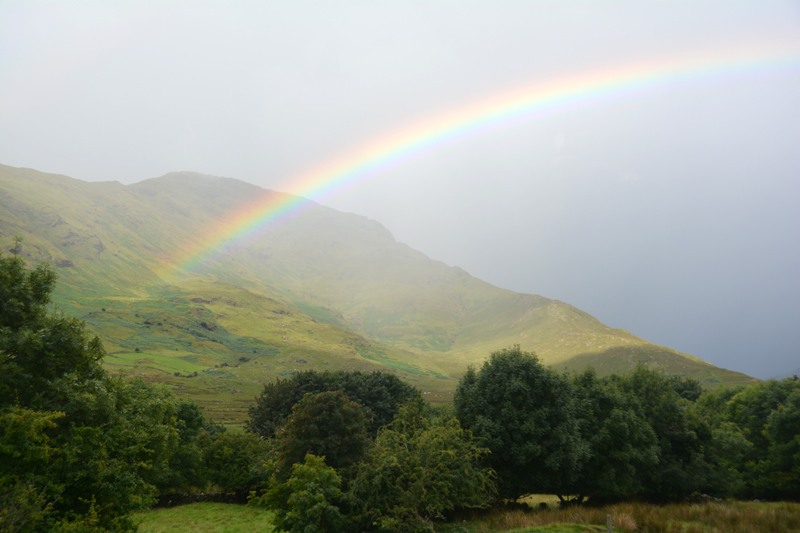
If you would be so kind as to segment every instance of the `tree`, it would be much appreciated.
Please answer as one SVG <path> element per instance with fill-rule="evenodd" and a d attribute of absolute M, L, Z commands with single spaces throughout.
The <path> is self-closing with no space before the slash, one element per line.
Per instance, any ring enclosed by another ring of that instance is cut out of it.
<path fill-rule="evenodd" d="M 649 499 L 662 501 L 683 499 L 693 492 L 717 492 L 725 489 L 714 481 L 713 466 L 706 459 L 704 451 L 712 442 L 712 432 L 710 427 L 700 419 L 687 412 L 691 402 L 679 396 L 670 380 L 659 373 L 640 364 L 631 374 L 610 376 L 611 381 L 617 384 L 623 392 L 633 395 L 638 401 L 645 419 L 654 431 L 657 440 L 659 457 L 658 465 L 643 472 L 643 495 Z"/>
<path fill-rule="evenodd" d="M 192 400 L 177 399 L 176 404 L 175 427 L 178 436 L 177 443 L 174 453 L 170 456 L 168 467 L 156 484 L 160 491 L 184 488 L 191 486 L 200 487 L 206 484 L 205 474 L 203 470 L 203 451 L 200 444 L 200 436 L 210 428 L 210 424 L 206 419 L 199 405 Z"/>
<path fill-rule="evenodd" d="M 796 498 L 800 482 L 797 477 L 800 473 L 795 466 L 800 457 L 794 458 L 800 451 L 795 436 L 800 434 L 798 425 L 797 396 L 800 392 L 800 382 L 787 378 L 781 381 L 771 380 L 754 384 L 742 389 L 730 398 L 725 406 L 721 419 L 735 425 L 749 445 L 739 457 L 738 469 L 742 475 L 743 485 L 740 495 L 751 498 Z"/>
<path fill-rule="evenodd" d="M 763 474 L 757 483 L 771 492 L 770 496 L 790 499 L 796 502 L 800 497 L 800 388 L 793 391 L 768 417 L 764 432 L 770 444 L 767 457 L 761 464 Z"/>
<path fill-rule="evenodd" d="M 81 320 L 66 317 L 58 312 L 50 312 L 49 307 L 57 277 L 47 264 L 41 264 L 31 271 L 26 270 L 24 262 L 19 256 L 6 257 L 0 254 L 0 406 L 12 404 L 34 408 L 40 405 L 51 381 L 68 373 L 78 375 L 83 379 L 94 379 L 104 374 L 100 364 L 105 353 L 98 338 L 88 336 Z"/>
<path fill-rule="evenodd" d="M 269 450 L 269 443 L 251 434 L 237 435 L 224 433 L 213 438 L 208 433 L 201 437 L 204 471 L 204 477 L 227 492 L 234 492 L 243 501 L 250 492 L 259 488 L 266 479 L 257 467 Z"/>
<path fill-rule="evenodd" d="M 0 254 L 0 435 L 0 500 L 13 512 L 0 514 L 3 524 L 14 523 L 16 529 L 97 531 L 104 529 L 123 531 L 136 529 L 128 513 L 149 506 L 155 493 L 154 482 L 164 475 L 177 441 L 175 426 L 176 403 L 170 392 L 162 387 L 149 385 L 138 379 L 111 378 L 102 370 L 101 362 L 104 352 L 99 340 L 87 334 L 81 321 L 66 317 L 48 307 L 57 277 L 47 265 L 40 265 L 29 272 L 19 256 L 6 257 Z"/>
<path fill-rule="evenodd" d="M 671 385 L 673 389 L 680 397 L 693 402 L 697 400 L 703 393 L 703 390 L 700 382 L 694 379 L 683 376 L 671 376 L 666 379 Z"/>
<path fill-rule="evenodd" d="M 556 493 L 564 483 L 572 483 L 576 480 L 587 457 L 588 449 L 580 434 L 572 388 L 566 378 L 542 367 L 534 353 L 524 352 L 517 346 L 494 352 L 478 373 L 471 367 L 459 382 L 454 399 L 456 413 L 463 427 L 472 431 L 479 443 L 491 451 L 488 461 L 497 473 L 500 496 L 515 500 L 524 495 L 534 493 Z"/>
<path fill-rule="evenodd" d="M 645 419 L 642 408 L 634 397 L 623 392 L 616 383 L 598 378 L 594 370 L 590 368 L 583 373 L 573 377 L 572 382 L 575 394 L 578 420 L 581 436 L 588 446 L 588 455 L 577 477 L 571 483 L 564 483 L 557 493 L 563 502 L 563 495 L 578 495 L 577 501 L 582 502 L 584 495 L 596 500 L 618 499 L 634 496 L 642 489 L 642 473 L 654 469 L 658 462 L 658 451 L 655 434 Z"/>
<path fill-rule="evenodd" d="M 342 480 L 334 468 L 325 465 L 324 458 L 308 454 L 304 462 L 293 465 L 288 480 L 282 481 L 276 477 L 271 478 L 268 489 L 259 497 L 251 496 L 248 505 L 259 505 L 268 507 L 275 512 L 274 525 L 276 530 L 294 533 L 334 533 L 349 531 L 345 518 L 336 504 L 342 500 Z"/>
<path fill-rule="evenodd" d="M 298 373 L 288 379 L 266 384 L 256 402 L 249 410 L 249 418 L 246 425 L 248 431 L 270 439 L 291 413 L 291 408 L 308 393 L 319 393 L 327 391 L 340 391 L 365 409 L 367 416 L 372 420 L 369 430 L 371 436 L 375 436 L 379 427 L 389 424 L 397 412 L 398 407 L 414 396 L 419 391 L 392 374 L 379 372 L 343 371 L 332 371 L 318 372 L 311 370 Z"/>
<path fill-rule="evenodd" d="M 359 467 L 349 495 L 350 504 L 365 523 L 378 523 L 383 528 L 404 531 L 430 529 L 431 520 L 442 517 L 443 512 L 459 507 L 484 507 L 495 494 L 494 472 L 483 464 L 489 450 L 476 446 L 469 431 L 463 430 L 455 417 L 438 418 L 438 423 L 432 423 L 428 416 L 428 407 L 419 395 L 401 408 L 394 422 L 380 431 L 374 446 Z"/>
<path fill-rule="evenodd" d="M 367 430 L 370 421 L 361 406 L 352 401 L 340 391 L 329 391 L 316 394 L 308 393 L 293 408 L 292 413 L 277 433 L 275 453 L 276 463 L 276 475 L 282 479 L 286 479 L 293 464 L 303 461 L 306 455 L 324 456 L 328 465 L 338 470 L 351 467 L 361 459 L 370 441 Z"/>

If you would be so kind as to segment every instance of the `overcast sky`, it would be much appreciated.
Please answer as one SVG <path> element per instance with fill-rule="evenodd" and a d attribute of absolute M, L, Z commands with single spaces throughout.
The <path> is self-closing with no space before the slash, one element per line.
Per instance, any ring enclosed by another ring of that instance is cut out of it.
<path fill-rule="evenodd" d="M 83 178 L 131 183 L 181 169 L 234 178 L 292 193 L 293 178 L 361 145 L 437 114 L 527 86 L 637 62 L 658 65 L 667 59 L 714 53 L 733 59 L 743 51 L 769 45 L 790 57 L 779 66 L 705 78 L 520 121 L 441 147 L 363 180 L 339 194 L 316 199 L 323 204 L 380 221 L 403 243 L 500 287 L 565 301 L 650 341 L 693 354 L 717 365 L 765 379 L 800 367 L 800 1 L 706 1 L 388 1 L 50 2 L 0 0 L 0 163 Z"/>

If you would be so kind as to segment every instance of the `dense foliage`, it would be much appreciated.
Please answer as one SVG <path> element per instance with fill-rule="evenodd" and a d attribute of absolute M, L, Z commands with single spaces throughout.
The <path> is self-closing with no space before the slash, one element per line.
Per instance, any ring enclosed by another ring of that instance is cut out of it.
<path fill-rule="evenodd" d="M 492 451 L 488 461 L 497 473 L 500 494 L 506 498 L 516 499 L 525 494 L 538 493 L 560 493 L 564 483 L 571 484 L 576 480 L 588 456 L 588 446 L 581 437 L 573 391 L 567 378 L 543 367 L 533 354 L 523 352 L 517 346 L 493 353 L 478 373 L 471 367 L 459 383 L 454 400 L 456 413 L 463 426 L 472 431 L 481 444 Z"/>
<path fill-rule="evenodd" d="M 267 490 L 261 495 L 251 497 L 250 504 L 268 507 L 275 512 L 274 526 L 279 531 L 287 531 L 291 533 L 336 533 L 348 531 L 349 522 L 340 510 L 343 497 L 341 489 L 342 479 L 335 469 L 326 465 L 323 458 L 308 454 L 302 463 L 295 463 L 290 470 L 288 479 L 283 480 L 278 476 L 273 476 L 269 481 Z"/>
<path fill-rule="evenodd" d="M 340 391 L 328 391 L 317 394 L 308 393 L 294 406 L 292 413 L 277 433 L 274 453 L 276 462 L 275 469 L 279 477 L 287 473 L 293 464 L 301 462 L 308 454 L 324 457 L 329 466 L 339 469 L 352 467 L 361 459 L 369 444 L 367 429 L 369 422 L 364 410 Z"/>
<path fill-rule="evenodd" d="M 429 418 L 428 409 L 420 394 L 402 408 L 392 424 L 381 430 L 367 457 L 359 466 L 358 474 L 351 487 L 350 498 L 353 506 L 365 521 L 391 530 L 414 531 L 430 528 L 431 520 L 443 517 L 443 512 L 457 508 L 482 507 L 489 504 L 495 494 L 494 473 L 483 461 L 489 450 L 475 446 L 470 432 L 463 430 L 455 417 Z"/>
<path fill-rule="evenodd" d="M 0 256 L 0 436 L 0 497 L 4 510 L 0 517 L 0 529 L 31 531 L 85 527 L 124 531 L 134 529 L 128 513 L 151 505 L 156 491 L 155 483 L 165 475 L 179 436 L 174 425 L 177 407 L 174 397 L 164 388 L 153 386 L 136 379 L 127 380 L 108 376 L 100 367 L 103 351 L 99 339 L 88 337 L 81 322 L 48 309 L 56 277 L 46 264 L 28 272 L 21 258 Z"/>
<path fill-rule="evenodd" d="M 404 382 L 392 374 L 379 372 L 343 371 L 332 371 L 318 372 L 311 370 L 298 373 L 287 379 L 266 384 L 256 402 L 249 410 L 249 419 L 246 425 L 248 431 L 270 439 L 291 413 L 291 408 L 308 393 L 319 393 L 329 391 L 341 391 L 351 400 L 362 406 L 371 420 L 369 431 L 373 438 L 379 428 L 391 423 L 400 405 L 412 398 L 418 393 L 416 388 Z"/>
<path fill-rule="evenodd" d="M 645 418 L 643 409 L 636 397 L 625 392 L 618 384 L 599 379 L 592 368 L 572 378 L 573 393 L 576 401 L 576 413 L 581 439 L 586 443 L 588 454 L 576 478 L 569 482 L 562 483 L 558 493 L 575 495 L 578 502 L 585 496 L 595 499 L 618 499 L 634 496 L 644 490 L 644 474 L 656 467 L 659 459 L 655 433 Z"/>
<path fill-rule="evenodd" d="M 731 493 L 737 496 L 751 498 L 800 500 L 800 381 L 788 378 L 781 381 L 771 380 L 751 385 L 745 388 L 727 389 L 704 393 L 691 408 L 691 413 L 707 427 L 711 428 L 712 440 L 708 460 L 731 480 Z"/>
<path fill-rule="evenodd" d="M 514 499 L 533 493 L 555 493 L 564 500 L 582 501 L 587 496 L 597 501 L 636 498 L 662 502 L 684 500 L 698 493 L 767 499 L 800 498 L 800 382 L 792 379 L 766 381 L 749 386 L 702 393 L 697 381 L 680 377 L 667 377 L 640 364 L 632 373 L 599 378 L 592 369 L 568 379 L 543 368 L 534 355 L 515 347 L 493 353 L 479 372 L 470 368 L 459 384 L 455 399 L 456 412 L 463 425 L 474 432 L 480 444 L 492 450 L 488 460 L 497 472 L 500 495 Z"/>
<path fill-rule="evenodd" d="M 236 494 L 241 501 L 245 501 L 247 496 L 250 492 L 259 488 L 267 478 L 258 468 L 259 462 L 269 451 L 269 443 L 252 435 L 222 434 L 215 436 L 205 432 L 200 439 L 202 454 L 202 473 L 205 479 L 225 492 Z"/>
<path fill-rule="evenodd" d="M 49 305 L 57 276 L 45 264 L 28 271 L 20 257 L 0 255 L 0 532 L 133 531 L 130 513 L 151 506 L 157 494 L 193 486 L 237 493 L 276 511 L 276 528 L 287 531 L 352 531 L 379 527 L 395 531 L 431 530 L 432 522 L 454 507 L 483 507 L 500 498 L 515 499 L 531 493 L 555 493 L 564 501 L 639 499 L 658 501 L 683 500 L 697 493 L 764 499 L 800 499 L 800 381 L 788 379 L 704 392 L 697 381 L 678 376 L 667 377 L 641 364 L 629 374 L 600 377 L 592 370 L 572 375 L 557 374 L 517 346 L 495 352 L 479 370 L 470 367 L 458 384 L 453 407 L 430 407 L 416 390 L 390 374 L 354 372 L 304 372 L 266 386 L 250 412 L 247 435 L 232 435 L 207 420 L 197 403 L 177 399 L 167 388 L 137 379 L 109 375 L 102 369 L 103 347 L 77 320 L 66 317 Z"/>

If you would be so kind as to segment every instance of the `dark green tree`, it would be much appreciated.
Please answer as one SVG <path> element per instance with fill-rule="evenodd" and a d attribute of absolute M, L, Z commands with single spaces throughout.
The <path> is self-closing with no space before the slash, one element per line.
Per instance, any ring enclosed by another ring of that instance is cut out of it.
<path fill-rule="evenodd" d="M 762 488 L 767 495 L 776 498 L 788 499 L 794 501 L 800 500 L 800 388 L 796 388 L 767 418 L 767 422 L 764 433 L 769 442 L 769 449 L 765 459 L 760 464 L 761 475 L 757 480 L 757 485 Z"/>
<path fill-rule="evenodd" d="M 643 485 L 642 493 L 646 498 L 659 501 L 680 500 L 695 492 L 718 492 L 726 490 L 716 482 L 713 473 L 714 466 L 706 460 L 705 448 L 713 443 L 711 427 L 687 411 L 692 403 L 678 395 L 670 380 L 659 373 L 640 364 L 631 374 L 611 376 L 611 380 L 619 386 L 622 391 L 635 397 L 641 407 L 645 419 L 654 431 L 657 440 L 659 457 L 658 465 L 643 472 Z"/>
<path fill-rule="evenodd" d="M 12 404 L 36 408 L 47 404 L 46 396 L 50 382 L 68 373 L 77 375 L 86 380 L 102 376 L 101 360 L 104 356 L 104 351 L 98 338 L 87 335 L 83 323 L 78 319 L 66 317 L 57 311 L 53 312 L 50 307 L 51 297 L 57 277 L 47 264 L 38 265 L 34 270 L 28 271 L 21 257 L 0 255 L 0 406 Z"/>
<path fill-rule="evenodd" d="M 174 398 L 166 389 L 135 380 L 109 377 L 101 368 L 103 349 L 98 339 L 87 334 L 81 321 L 66 317 L 50 307 L 50 298 L 57 278 L 46 264 L 29 271 L 20 257 L 0 255 L 0 426 L 0 501 L 14 511 L 13 516 L 0 514 L 0 519 L 18 524 L 20 530 L 108 529 L 123 531 L 134 529 L 129 512 L 147 507 L 153 500 L 156 480 L 163 476 L 177 441 L 174 425 L 176 409 Z"/>
<path fill-rule="evenodd" d="M 582 502 L 584 495 L 596 500 L 617 500 L 634 496 L 642 490 L 642 474 L 658 467 L 658 449 L 654 432 L 645 419 L 642 407 L 634 397 L 623 392 L 617 384 L 597 377 L 594 369 L 589 369 L 572 379 L 576 402 L 576 410 L 581 436 L 588 446 L 588 455 L 577 477 L 570 484 L 564 483 L 557 493 L 563 502 L 565 495 L 577 495 L 577 501 Z"/>
<path fill-rule="evenodd" d="M 162 493 L 171 490 L 185 489 L 189 487 L 204 487 L 208 481 L 204 467 L 204 461 L 202 443 L 212 443 L 209 433 L 214 431 L 213 424 L 206 419 L 200 406 L 192 400 L 176 399 L 175 428 L 177 432 L 177 444 L 174 452 L 169 459 L 168 467 L 160 478 L 155 483 Z M 201 436 L 208 437 L 201 441 Z"/>
<path fill-rule="evenodd" d="M 239 435 L 223 433 L 213 438 L 206 432 L 200 439 L 203 454 L 204 478 L 227 492 L 234 492 L 243 502 L 251 491 L 257 490 L 266 480 L 268 476 L 258 468 L 263 461 L 269 450 L 270 443 L 250 434 Z"/>
<path fill-rule="evenodd" d="M 275 512 L 274 524 L 276 531 L 287 531 L 291 533 L 334 533 L 350 531 L 349 524 L 339 507 L 343 499 L 341 488 L 342 479 L 334 468 L 325 465 L 324 458 L 308 454 L 303 462 L 293 465 L 288 480 L 282 481 L 276 477 L 271 478 L 267 490 L 260 496 L 251 496 L 248 505 L 266 506 Z"/>
<path fill-rule="evenodd" d="M 729 399 L 718 420 L 729 423 L 728 428 L 735 427 L 749 444 L 739 458 L 736 468 L 740 471 L 743 484 L 738 495 L 750 498 L 796 498 L 798 487 L 796 476 L 800 473 L 791 465 L 796 449 L 795 435 L 800 434 L 800 429 L 796 425 L 796 394 L 800 393 L 800 381 L 787 378 L 781 381 L 771 380 L 753 384 L 739 391 Z"/>
<path fill-rule="evenodd" d="M 288 379 L 266 384 L 256 402 L 249 410 L 249 418 L 246 425 L 248 431 L 270 439 L 291 413 L 291 408 L 308 393 L 319 393 L 327 391 L 341 391 L 349 398 L 363 407 L 368 417 L 372 419 L 369 431 L 373 438 L 377 433 L 378 428 L 389 424 L 393 419 L 400 405 L 412 398 L 419 391 L 392 374 L 379 372 L 343 371 L 332 371 L 318 372 L 311 370 L 298 373 Z"/>
<path fill-rule="evenodd" d="M 358 472 L 348 496 L 355 514 L 366 524 L 377 524 L 386 529 L 397 531 L 430 530 L 432 519 L 441 518 L 443 512 L 457 508 L 485 507 L 495 495 L 494 472 L 483 464 L 489 450 L 476 446 L 470 432 L 462 429 L 455 417 L 442 417 L 440 412 L 430 413 L 420 394 L 414 399 L 403 406 L 392 424 L 382 429 L 368 455 L 358 468 Z"/>
<path fill-rule="evenodd" d="M 370 422 L 361 406 L 351 400 L 340 391 L 329 391 L 316 394 L 309 393 L 292 408 L 292 413 L 277 433 L 274 450 L 276 475 L 281 479 L 285 479 L 294 464 L 303 461 L 307 454 L 325 457 L 326 464 L 338 470 L 352 467 L 359 461 L 365 452 L 370 441 L 367 431 Z"/>
<path fill-rule="evenodd" d="M 497 473 L 499 493 L 503 497 L 513 499 L 532 493 L 556 493 L 565 484 L 572 484 L 577 480 L 588 455 L 588 447 L 581 437 L 571 385 L 565 377 L 543 367 L 533 353 L 523 352 L 518 346 L 494 352 L 478 373 L 471 367 L 458 384 L 454 400 L 456 413 L 463 427 L 472 431 L 479 443 L 491 451 L 488 462 Z"/>
<path fill-rule="evenodd" d="M 680 397 L 693 402 L 697 400 L 703 393 L 703 390 L 700 382 L 694 379 L 683 376 L 671 376 L 666 379 L 671 385 L 673 389 Z"/>

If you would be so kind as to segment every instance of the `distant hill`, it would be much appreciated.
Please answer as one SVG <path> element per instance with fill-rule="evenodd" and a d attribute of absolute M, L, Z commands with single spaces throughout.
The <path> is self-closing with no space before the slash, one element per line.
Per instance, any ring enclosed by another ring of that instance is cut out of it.
<path fill-rule="evenodd" d="M 0 245 L 8 249 L 15 234 L 24 238 L 23 254 L 32 262 L 49 261 L 61 275 L 56 297 L 61 308 L 84 319 L 102 338 L 109 353 L 107 364 L 162 380 L 207 402 L 217 395 L 208 387 L 221 387 L 251 398 L 263 381 L 306 368 L 358 368 L 392 370 L 432 393 L 431 399 L 447 400 L 467 364 L 480 364 L 492 350 L 519 344 L 557 369 L 582 369 L 591 364 L 601 373 L 625 371 L 641 361 L 670 374 L 684 374 L 710 383 L 749 381 L 746 375 L 718 368 L 690 355 L 650 343 L 624 330 L 609 328 L 579 309 L 560 301 L 500 289 L 401 244 L 378 222 L 309 202 L 305 209 L 247 241 L 235 244 L 175 277 L 168 269 L 184 251 L 200 248 L 223 222 L 256 197 L 286 197 L 234 179 L 179 172 L 127 186 L 114 182 L 85 182 L 68 177 L 0 165 Z"/>

